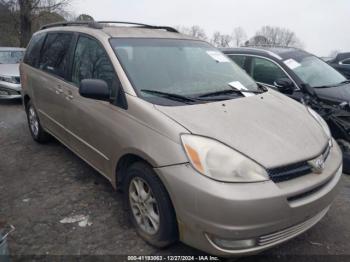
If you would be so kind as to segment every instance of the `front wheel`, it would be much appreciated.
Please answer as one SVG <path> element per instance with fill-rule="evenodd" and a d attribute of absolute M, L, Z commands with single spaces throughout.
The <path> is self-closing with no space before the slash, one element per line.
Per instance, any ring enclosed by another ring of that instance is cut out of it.
<path fill-rule="evenodd" d="M 139 162 L 132 165 L 127 171 L 127 176 L 124 191 L 126 197 L 127 205 L 130 213 L 131 219 L 138 233 L 145 241 L 154 246 L 161 248 L 168 246 L 176 241 L 178 237 L 177 223 L 174 209 L 167 192 L 163 184 L 150 166 L 141 162 Z"/>

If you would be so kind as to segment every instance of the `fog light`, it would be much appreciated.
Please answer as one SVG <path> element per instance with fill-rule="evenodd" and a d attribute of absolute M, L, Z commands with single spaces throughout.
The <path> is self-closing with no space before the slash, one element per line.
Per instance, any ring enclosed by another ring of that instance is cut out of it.
<path fill-rule="evenodd" d="M 220 248 L 224 249 L 235 250 L 246 249 L 251 248 L 256 246 L 256 241 L 255 239 L 239 240 L 225 239 L 213 236 L 209 237 L 210 236 L 206 235 L 208 240 L 214 245 Z"/>

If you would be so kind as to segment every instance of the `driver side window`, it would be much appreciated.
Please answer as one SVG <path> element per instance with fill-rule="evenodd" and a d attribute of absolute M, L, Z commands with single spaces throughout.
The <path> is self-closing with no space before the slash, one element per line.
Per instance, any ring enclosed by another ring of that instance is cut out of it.
<path fill-rule="evenodd" d="M 75 52 L 73 65 L 72 70 L 72 82 L 77 86 L 79 86 L 81 81 L 85 79 L 98 79 L 106 81 L 110 89 L 111 93 L 111 98 L 115 98 L 119 83 L 113 67 L 105 51 L 101 45 L 95 40 L 88 37 L 80 36 L 77 44 Z"/>
<path fill-rule="evenodd" d="M 252 62 L 252 66 L 251 75 L 255 81 L 273 86 L 275 81 L 278 79 L 285 78 L 289 78 L 278 65 L 266 59 L 254 57 Z"/>

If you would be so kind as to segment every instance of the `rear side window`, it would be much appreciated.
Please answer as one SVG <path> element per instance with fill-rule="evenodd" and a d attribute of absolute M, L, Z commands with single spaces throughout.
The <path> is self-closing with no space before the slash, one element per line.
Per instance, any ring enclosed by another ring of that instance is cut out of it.
<path fill-rule="evenodd" d="M 246 56 L 236 55 L 229 55 L 230 58 L 238 65 L 243 69 L 245 69 Z"/>
<path fill-rule="evenodd" d="M 37 34 L 33 36 L 28 46 L 24 60 L 24 64 L 25 63 L 33 67 L 37 68 L 39 67 L 39 63 L 42 46 L 44 42 L 46 34 L 44 33 L 40 33 L 42 34 Z"/>
<path fill-rule="evenodd" d="M 73 34 L 61 33 L 52 33 L 47 36 L 42 52 L 39 67 L 40 69 L 63 78 L 65 77 L 66 69 L 68 65 L 69 59 L 69 52 L 70 48 L 73 38 Z"/>
<path fill-rule="evenodd" d="M 111 97 L 114 98 L 116 97 L 116 90 L 119 84 L 119 82 L 114 70 L 114 68 L 109 59 L 103 47 L 95 40 L 87 37 L 81 36 L 78 41 L 75 52 L 73 65 L 72 72 L 72 82 L 77 86 L 79 86 L 81 81 L 85 79 L 98 79 L 106 81 L 111 91 Z"/>
<path fill-rule="evenodd" d="M 274 83 L 277 79 L 284 78 L 289 78 L 278 65 L 266 59 L 260 58 L 256 58 L 256 56 L 253 60 L 251 74 L 255 81 L 266 84 L 270 85 L 274 85 Z"/>

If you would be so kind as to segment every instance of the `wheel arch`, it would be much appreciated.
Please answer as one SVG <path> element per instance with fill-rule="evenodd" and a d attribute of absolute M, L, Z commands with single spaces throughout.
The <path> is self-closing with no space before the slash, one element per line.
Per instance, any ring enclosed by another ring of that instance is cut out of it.
<path fill-rule="evenodd" d="M 124 155 L 119 159 L 116 169 L 115 180 L 115 187 L 117 190 L 121 190 L 123 194 L 127 194 L 127 192 L 123 192 L 123 188 L 124 188 L 127 175 L 127 171 L 128 167 L 137 162 L 142 162 L 149 166 L 149 167 L 153 169 L 157 167 L 157 165 L 151 160 L 150 162 L 149 158 L 145 158 L 140 156 L 140 155 L 133 153 L 128 153 Z M 168 187 L 169 186 L 155 170 L 154 171 L 154 176 L 158 178 L 160 182 L 163 186 L 169 199 L 172 210 L 174 212 L 176 227 L 176 239 L 179 239 L 179 222 L 177 214 L 172 196 Z"/>
<path fill-rule="evenodd" d="M 24 94 L 23 101 L 23 105 L 26 110 L 28 105 L 28 104 L 31 99 L 29 95 L 27 93 L 25 96 Z"/>
<path fill-rule="evenodd" d="M 115 180 L 113 184 L 114 187 L 119 190 L 122 189 L 123 183 L 126 176 L 126 172 L 128 167 L 134 163 L 139 162 L 143 162 L 149 165 L 153 168 L 157 166 L 157 165 L 154 160 L 139 152 L 138 152 L 130 151 L 132 152 L 125 153 L 121 156 L 117 162 L 115 170 Z"/>

